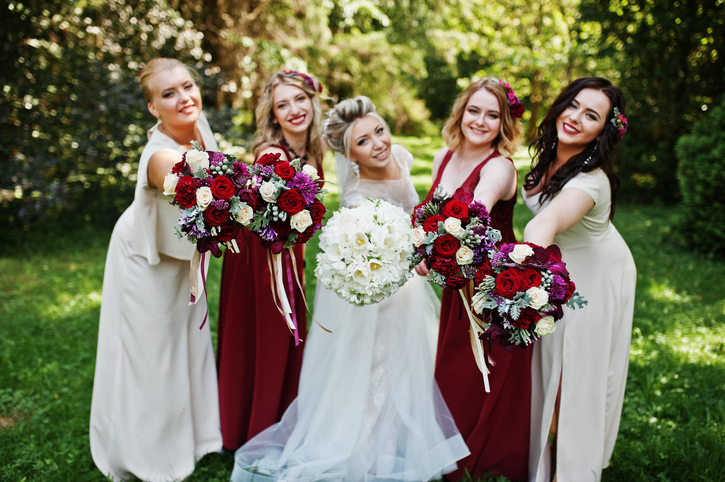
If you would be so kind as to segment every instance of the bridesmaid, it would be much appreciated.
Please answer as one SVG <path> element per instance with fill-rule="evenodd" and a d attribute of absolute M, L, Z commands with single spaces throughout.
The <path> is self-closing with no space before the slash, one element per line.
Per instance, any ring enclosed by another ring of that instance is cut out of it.
<path fill-rule="evenodd" d="M 256 434 L 278 421 L 296 396 L 304 345 L 295 346 L 294 339 L 276 306 L 272 295 L 266 249 L 262 247 L 259 238 L 246 229 L 236 238 L 240 249 L 239 255 L 226 251 L 223 262 L 220 297 L 217 358 L 221 423 L 224 447 L 234 451 Z M 290 161 L 298 157 L 305 164 L 315 167 L 322 179 L 322 163 L 325 147 L 321 138 L 321 110 L 319 95 L 322 89 L 320 82 L 306 74 L 293 71 L 282 71 L 272 75 L 265 85 L 256 111 L 257 131 L 252 147 L 256 160 L 267 153 L 278 154 Z M 299 246 L 294 249 L 295 265 L 288 253 L 283 256 L 283 268 L 291 275 L 284 281 L 301 339 L 305 339 L 307 327 L 305 303 L 292 271 L 303 281 L 304 249 Z"/>
<path fill-rule="evenodd" d="M 141 155 L 133 204 L 120 217 L 112 234 L 105 267 L 90 423 L 90 443 L 93 460 L 102 473 L 114 480 L 126 480 L 132 476 L 142 480 L 171 481 L 184 479 L 193 472 L 195 462 L 207 453 L 222 451 L 213 349 L 208 323 L 199 331 L 207 309 L 205 298 L 189 307 L 189 269 L 195 246 L 177 238 L 173 230 L 180 212 L 164 194 L 164 177 L 194 141 L 211 150 L 219 150 L 203 112 L 199 89 L 186 66 L 175 59 L 158 58 L 149 62 L 141 75 L 141 85 L 150 112 L 159 120 L 148 132 L 148 142 Z"/>
<path fill-rule="evenodd" d="M 525 479 L 527 474 L 530 398 L 530 370 L 531 350 L 520 350 L 510 353 L 498 346 L 492 347 L 491 356 L 496 364 L 489 375 L 491 392 L 487 393 L 471 349 L 468 318 L 457 290 L 443 289 L 435 377 L 456 423 L 472 454 L 460 461 L 458 470 L 446 476 L 449 481 L 462 479 L 466 470 L 475 478 L 492 471 L 495 476 L 501 474 L 513 480 Z M 475 199 L 484 203 L 491 214 L 492 226 L 500 231 L 504 242 L 515 242 L 512 223 L 517 190 L 517 172 L 510 157 L 515 153 L 523 129 L 520 120 L 524 108 L 508 84 L 493 78 L 483 78 L 471 84 L 458 96 L 442 134 L 447 146 L 441 149 L 434 158 L 432 174 L 434 180 L 427 201 L 440 184 L 449 194 L 461 190 L 473 193 Z M 423 265 L 416 267 L 419 274 L 428 273 Z"/>
<path fill-rule="evenodd" d="M 524 240 L 544 246 L 558 244 L 578 292 L 588 299 L 588 305 L 579 310 L 566 310 L 555 333 L 545 337 L 535 346 L 532 373 L 532 426 L 529 469 L 532 481 L 548 481 L 551 476 L 560 481 L 598 481 L 609 462 L 617 436 L 626 382 L 634 303 L 636 270 L 632 256 L 625 242 L 611 222 L 614 212 L 618 180 L 614 172 L 614 148 L 626 131 L 625 102 L 621 91 L 606 79 L 589 77 L 575 80 L 560 93 L 538 128 L 538 136 L 531 144 L 534 154 L 532 171 L 526 176 L 522 194 L 527 205 L 536 216 L 525 227 Z"/>

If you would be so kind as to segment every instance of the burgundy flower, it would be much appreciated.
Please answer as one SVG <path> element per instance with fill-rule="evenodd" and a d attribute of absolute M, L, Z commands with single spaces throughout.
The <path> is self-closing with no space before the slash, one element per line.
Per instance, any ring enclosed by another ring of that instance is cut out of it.
<path fill-rule="evenodd" d="M 306 244 L 309 240 L 322 225 L 319 223 L 315 223 L 307 228 L 304 232 L 300 233 L 297 238 L 296 243 L 301 244 Z"/>
<path fill-rule="evenodd" d="M 289 221 L 271 221 L 270 225 L 278 235 L 285 237 L 292 233 L 292 229 L 289 224 Z"/>
<path fill-rule="evenodd" d="M 447 278 L 446 283 L 447 288 L 455 289 L 459 289 L 463 287 L 468 281 L 468 280 L 461 275 L 456 275 Z"/>
<path fill-rule="evenodd" d="M 522 273 L 522 287 L 524 291 L 532 287 L 536 287 L 540 286 L 542 278 L 540 271 L 536 269 L 530 268 L 525 268 Z"/>
<path fill-rule="evenodd" d="M 274 167 L 275 173 L 283 180 L 287 181 L 293 178 L 296 173 L 295 169 L 290 163 L 286 162 L 278 162 Z"/>
<path fill-rule="evenodd" d="M 211 205 L 204 211 L 203 215 L 205 223 L 211 226 L 220 226 L 226 222 L 229 218 L 229 211 L 225 210 L 219 210 Z"/>
<path fill-rule="evenodd" d="M 183 174 L 185 171 L 186 166 L 186 162 L 183 160 L 178 162 L 172 167 L 171 173 L 175 174 Z"/>
<path fill-rule="evenodd" d="M 277 199 L 277 204 L 281 210 L 291 215 L 295 214 L 303 210 L 305 203 L 303 198 L 299 191 L 294 189 L 283 192 Z"/>
<path fill-rule="evenodd" d="M 489 259 L 487 257 L 479 267 L 476 273 L 475 280 L 476 287 L 482 283 L 486 276 L 495 276 Z"/>
<path fill-rule="evenodd" d="M 210 236 L 209 237 L 201 238 L 197 241 L 197 249 L 201 254 L 207 251 L 211 251 L 212 255 L 218 258 L 222 255 L 221 249 L 219 247 L 219 241 L 216 237 Z"/>
<path fill-rule="evenodd" d="M 451 217 L 463 220 L 467 219 L 468 215 L 468 205 L 461 201 L 455 199 L 451 199 L 444 205 L 441 212 L 443 216 L 447 218 Z"/>
<path fill-rule="evenodd" d="M 576 289 L 575 283 L 573 281 L 569 279 L 567 281 L 566 296 L 564 301 L 567 302 L 569 301 Z"/>
<path fill-rule="evenodd" d="M 264 166 L 277 164 L 281 155 L 280 153 L 267 153 L 260 157 L 256 162 L 256 164 Z"/>
<path fill-rule="evenodd" d="M 217 176 L 212 182 L 211 187 L 212 193 L 216 199 L 230 199 L 235 193 L 236 189 L 232 181 L 228 177 L 224 176 Z"/>
<path fill-rule="evenodd" d="M 438 232 L 438 222 L 445 222 L 445 217 L 441 215 L 435 215 L 428 218 L 424 221 L 423 227 L 424 231 L 429 232 Z"/>
<path fill-rule="evenodd" d="M 498 274 L 496 278 L 496 287 L 494 291 L 497 294 L 503 297 L 510 298 L 518 292 L 521 291 L 523 279 L 521 271 L 514 268 L 509 268 Z"/>
<path fill-rule="evenodd" d="M 313 223 L 320 223 L 324 217 L 325 211 L 326 213 L 326 208 L 323 203 L 316 199 L 311 209 L 310 213 Z"/>
<path fill-rule="evenodd" d="M 522 309 L 517 320 L 510 319 L 511 323 L 523 329 L 528 329 L 539 320 L 543 316 L 531 308 L 526 308 Z"/>
<path fill-rule="evenodd" d="M 458 264 L 455 259 L 451 258 L 433 258 L 430 267 L 447 278 L 456 275 L 460 273 L 460 268 Z"/>
<path fill-rule="evenodd" d="M 195 179 L 190 176 L 183 176 L 178 181 L 176 187 L 176 192 L 175 201 L 183 208 L 190 208 L 196 204 L 196 188 L 197 184 Z"/>
<path fill-rule="evenodd" d="M 453 257 L 457 251 L 460 247 L 460 241 L 452 235 L 446 234 L 439 237 L 434 241 L 433 250 L 434 254 L 438 256 L 449 258 Z"/>
<path fill-rule="evenodd" d="M 226 242 L 230 241 L 235 238 L 239 234 L 239 229 L 238 225 L 233 222 L 227 222 L 222 225 L 221 226 L 217 237 L 220 242 Z"/>

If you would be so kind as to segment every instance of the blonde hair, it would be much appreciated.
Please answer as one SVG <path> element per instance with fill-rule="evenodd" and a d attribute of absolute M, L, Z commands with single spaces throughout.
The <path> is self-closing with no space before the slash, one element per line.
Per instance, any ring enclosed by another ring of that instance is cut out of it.
<path fill-rule="evenodd" d="M 520 139 L 523 129 L 520 119 L 512 117 L 506 89 L 495 78 L 483 78 L 470 84 L 456 99 L 451 114 L 445 123 L 442 132 L 442 136 L 448 148 L 454 151 L 461 147 L 464 139 L 461 124 L 465 109 L 471 97 L 480 90 L 485 89 L 497 97 L 500 107 L 501 119 L 499 135 L 494 140 L 492 145 L 502 155 L 510 157 L 516 152 L 520 144 Z"/>
<path fill-rule="evenodd" d="M 193 72 L 183 63 L 178 60 L 170 58 L 155 58 L 148 62 L 146 66 L 140 74 L 140 83 L 143 94 L 147 102 L 151 102 L 154 94 L 152 85 L 150 81 L 157 73 L 168 70 L 171 70 L 177 67 L 184 67 L 193 79 L 195 77 Z"/>
<path fill-rule="evenodd" d="M 299 72 L 288 72 L 282 71 L 274 74 L 269 78 L 264 87 L 255 112 L 257 128 L 252 146 L 252 151 L 256 157 L 259 152 L 271 146 L 282 144 L 283 134 L 279 126 L 274 124 L 275 118 L 273 109 L 274 99 L 273 95 L 275 87 L 280 84 L 291 85 L 302 89 L 310 99 L 312 104 L 313 118 L 307 132 L 306 150 L 311 159 L 315 160 L 319 167 L 322 162 L 323 154 L 321 142 L 321 130 L 320 123 L 322 116 L 322 110 L 319 98 L 320 82 L 305 73 L 306 78 L 311 80 L 312 86 Z"/>
<path fill-rule="evenodd" d="M 389 132 L 390 130 L 387 124 L 381 116 L 376 112 L 376 108 L 372 101 L 366 96 L 358 96 L 354 98 L 344 100 L 339 103 L 331 110 L 325 123 L 323 135 L 327 143 L 332 150 L 345 154 L 346 157 L 350 158 L 352 127 L 357 120 L 367 115 L 375 117 Z"/>

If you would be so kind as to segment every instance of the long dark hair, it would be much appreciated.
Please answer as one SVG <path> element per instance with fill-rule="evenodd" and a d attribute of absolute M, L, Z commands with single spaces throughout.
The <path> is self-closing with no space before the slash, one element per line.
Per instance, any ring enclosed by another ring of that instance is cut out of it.
<path fill-rule="evenodd" d="M 620 140 L 618 129 L 610 122 L 614 115 L 614 107 L 618 109 L 620 114 L 625 115 L 625 101 L 621 90 L 606 79 L 597 77 L 583 77 L 577 79 L 564 88 L 547 112 L 537 130 L 537 136 L 529 146 L 529 152 L 532 157 L 532 170 L 525 178 L 524 189 L 529 191 L 539 184 L 552 163 L 556 161 L 556 150 L 557 134 L 556 121 L 561 114 L 571 103 L 580 91 L 587 88 L 602 91 L 610 100 L 611 108 L 607 115 L 600 140 L 592 140 L 581 152 L 571 157 L 548 181 L 543 187 L 539 201 L 542 203 L 557 194 L 568 181 L 581 172 L 589 172 L 598 168 L 602 169 L 609 179 L 611 190 L 611 201 L 610 220 L 614 215 L 619 179 L 614 170 L 614 147 Z M 584 162 L 591 156 L 590 162 Z"/>

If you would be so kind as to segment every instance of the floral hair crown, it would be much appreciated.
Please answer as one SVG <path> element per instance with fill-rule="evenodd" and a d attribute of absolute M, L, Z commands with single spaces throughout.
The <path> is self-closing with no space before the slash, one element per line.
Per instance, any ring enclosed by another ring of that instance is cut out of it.
<path fill-rule="evenodd" d="M 618 108 L 614 107 L 613 111 L 614 115 L 610 122 L 614 125 L 618 132 L 619 139 L 621 140 L 624 136 L 627 130 L 628 126 L 628 122 L 625 116 L 621 114 Z"/>
<path fill-rule="evenodd" d="M 321 93 L 323 89 L 322 84 L 319 82 L 316 83 L 314 79 L 310 76 L 304 73 L 294 70 L 283 70 L 282 72 L 286 74 L 297 75 L 301 77 L 309 86 L 314 92 Z"/>
<path fill-rule="evenodd" d="M 525 110 L 525 107 L 517 97 L 514 91 L 509 84 L 504 79 L 500 79 L 499 84 L 504 87 L 506 91 L 511 114 L 512 118 L 521 118 Z"/>

